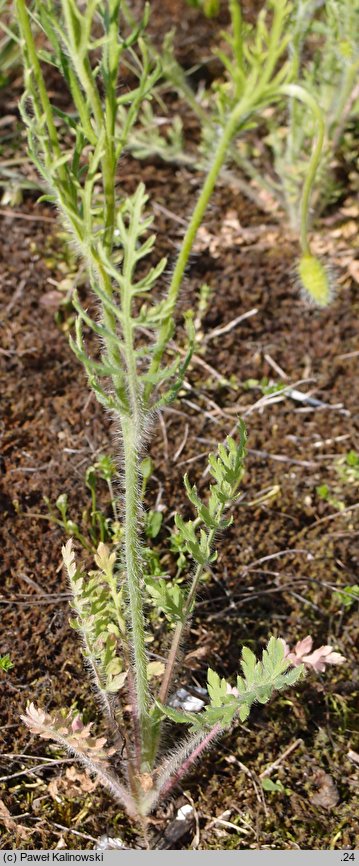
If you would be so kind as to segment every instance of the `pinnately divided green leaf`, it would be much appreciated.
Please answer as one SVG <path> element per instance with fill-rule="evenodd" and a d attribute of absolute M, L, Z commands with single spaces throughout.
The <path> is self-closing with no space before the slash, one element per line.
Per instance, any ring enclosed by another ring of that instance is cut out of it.
<path fill-rule="evenodd" d="M 181 713 L 170 708 L 161 706 L 162 713 L 178 723 L 190 724 L 192 732 L 205 728 L 211 728 L 218 723 L 223 729 L 229 727 L 237 717 L 242 722 L 246 720 L 254 703 L 266 704 L 274 692 L 292 686 L 303 676 L 304 666 L 291 667 L 291 663 L 285 656 L 283 640 L 271 636 L 266 648 L 263 652 L 261 660 L 257 660 L 253 652 L 247 647 L 243 647 L 242 654 L 242 675 L 238 675 L 236 686 L 232 687 L 227 681 L 209 667 L 207 677 L 207 688 L 209 699 L 209 705 L 201 712 L 197 714 Z"/>
<path fill-rule="evenodd" d="M 164 613 L 169 622 L 173 623 L 180 622 L 184 622 L 185 616 L 185 593 L 181 586 L 176 582 L 162 578 L 158 579 L 149 577 L 146 580 L 146 588 L 156 608 Z"/>
<path fill-rule="evenodd" d="M 70 618 L 70 626 L 82 636 L 84 647 L 84 655 L 92 667 L 102 692 L 114 693 L 122 689 L 127 676 L 121 651 L 121 643 L 125 635 L 125 620 L 123 610 L 123 588 L 118 588 L 117 583 L 118 579 L 114 571 L 116 559 L 116 551 L 110 552 L 108 547 L 101 542 L 94 557 L 97 570 L 91 572 L 86 576 L 85 572 L 77 568 L 71 538 L 63 548 L 63 559 L 73 596 L 71 604 L 75 617 Z"/>
<path fill-rule="evenodd" d="M 245 454 L 246 430 L 244 425 L 240 420 L 238 424 L 239 434 L 238 442 L 228 436 L 224 444 L 219 444 L 217 454 L 211 454 L 208 459 L 209 472 L 215 480 L 211 485 L 207 504 L 205 504 L 199 495 L 195 485 L 191 485 L 186 474 L 184 478 L 185 489 L 189 500 L 196 510 L 196 520 L 184 521 L 180 515 L 176 514 L 175 521 L 181 543 L 192 557 L 197 564 L 203 566 L 215 561 L 216 553 L 212 551 L 214 537 L 216 532 L 225 528 L 231 523 L 231 517 L 228 521 L 224 516 L 225 511 L 233 501 L 237 498 L 239 486 L 243 476 Z"/>

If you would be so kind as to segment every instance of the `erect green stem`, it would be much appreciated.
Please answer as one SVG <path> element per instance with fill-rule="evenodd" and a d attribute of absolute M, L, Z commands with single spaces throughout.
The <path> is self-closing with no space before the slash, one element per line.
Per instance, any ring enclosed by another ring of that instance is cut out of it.
<path fill-rule="evenodd" d="M 214 189 L 218 176 L 226 158 L 230 144 L 238 127 L 241 118 L 248 109 L 248 99 L 243 99 L 230 114 L 215 151 L 214 158 L 199 196 L 182 243 L 173 274 L 167 298 L 166 305 L 168 311 L 167 316 L 162 324 L 154 350 L 149 372 L 150 376 L 158 371 L 168 336 L 168 323 L 172 316 L 176 303 L 189 257 L 191 253 L 195 239 Z M 148 401 L 152 388 L 150 384 L 145 387 L 144 396 L 145 406 Z"/>
<path fill-rule="evenodd" d="M 134 658 L 136 691 L 138 706 L 134 710 L 138 712 L 143 739 L 149 707 L 149 695 L 147 673 L 147 663 L 144 639 L 145 635 L 142 599 L 143 590 L 140 557 L 138 546 L 138 453 L 137 430 L 133 419 L 128 416 L 123 416 L 121 422 L 123 437 L 124 466 L 125 478 L 124 484 L 125 494 L 124 545 L 127 585 L 128 589 Z"/>
<path fill-rule="evenodd" d="M 302 52 L 308 25 L 315 11 L 312 4 L 308 4 L 307 0 L 303 2 L 299 1 L 291 27 L 289 28 L 290 38 L 288 46 L 288 53 L 290 58 L 291 70 L 291 77 L 293 81 L 298 81 L 300 77 L 300 66 L 302 58 Z M 286 164 L 293 165 L 295 157 L 295 141 L 298 136 L 298 128 L 303 135 L 304 131 L 296 116 L 296 100 L 290 97 L 288 112 L 289 120 L 286 141 L 285 155 L 286 155 Z M 291 223 L 294 224 L 293 213 L 291 215 Z M 289 209 L 294 207 L 289 201 Z"/>
<path fill-rule="evenodd" d="M 172 314 L 178 295 L 184 274 L 197 232 L 201 224 L 210 199 L 212 195 L 219 173 L 223 165 L 227 155 L 228 147 L 234 135 L 237 124 L 237 112 L 232 112 L 226 124 L 216 150 L 212 164 L 206 178 L 186 232 L 176 264 L 170 286 L 168 297 L 169 306 Z"/>
<path fill-rule="evenodd" d="M 115 130 L 117 111 L 117 103 L 116 90 L 118 71 L 121 49 L 118 43 L 118 16 L 120 4 L 119 0 L 109 0 L 109 19 L 108 28 L 109 36 L 104 49 L 104 61 L 106 78 L 105 97 L 106 148 L 105 162 L 106 166 L 106 175 L 104 175 L 106 198 L 106 206 L 105 225 L 106 229 L 105 238 L 105 247 L 111 248 L 113 239 L 115 211 L 115 183 L 116 161 Z"/>
<path fill-rule="evenodd" d="M 239 72 L 243 76 L 243 43 L 242 20 L 242 14 L 239 0 L 229 0 L 229 10 L 231 18 L 233 34 L 233 49 Z"/>
<path fill-rule="evenodd" d="M 111 95 L 107 92 L 105 113 L 103 109 L 99 92 L 91 67 L 88 55 L 81 50 L 81 43 L 79 46 L 79 36 L 74 23 L 74 18 L 69 0 L 62 0 L 63 13 L 66 24 L 71 51 L 71 57 L 76 74 L 84 92 L 89 100 L 94 116 L 96 134 L 99 139 L 105 130 L 103 155 L 101 157 L 101 163 L 103 178 L 105 221 L 105 234 L 104 243 L 107 251 L 111 251 L 114 227 L 115 201 L 115 173 L 116 163 L 113 157 L 113 133 L 116 110 L 116 101 L 113 95 L 113 82 L 112 80 Z M 113 23 L 112 21 L 111 37 L 113 38 Z M 87 10 L 90 16 L 91 10 Z"/>
<path fill-rule="evenodd" d="M 184 613 L 182 622 L 177 623 L 173 636 L 166 667 L 159 694 L 159 699 L 161 703 L 165 704 L 167 699 L 173 676 L 179 647 L 182 639 L 183 633 L 192 610 L 198 587 L 199 582 L 203 573 L 205 566 L 199 564 L 195 570 L 190 588 L 184 608 Z M 215 536 L 215 530 L 210 530 L 208 537 L 208 544 L 211 549 Z M 224 509 L 222 509 L 219 516 L 221 517 Z"/>
<path fill-rule="evenodd" d="M 315 100 L 305 89 L 298 85 L 294 84 L 288 84 L 281 87 L 279 92 L 287 96 L 298 99 L 308 106 L 311 110 L 317 122 L 317 138 L 313 148 L 306 175 L 303 187 L 300 209 L 301 209 L 300 220 L 300 242 L 302 251 L 304 255 L 311 255 L 308 237 L 308 232 L 310 205 L 310 200 L 316 175 L 319 165 L 323 149 L 325 132 L 325 124 L 322 112 L 319 106 Z"/>
<path fill-rule="evenodd" d="M 98 281 L 104 293 L 111 299 L 113 291 L 110 277 L 106 272 L 102 264 L 94 254 L 94 250 L 88 245 L 84 245 L 83 249 L 85 258 L 88 264 L 89 269 L 93 282 Z M 118 382 L 113 380 L 114 385 L 116 390 L 120 390 L 122 384 L 121 369 L 121 354 L 120 350 L 112 341 L 108 340 L 106 346 L 109 358 L 113 363 L 115 367 L 119 370 Z M 110 330 L 115 331 L 116 324 L 113 314 L 103 304 L 103 320 Z"/>
<path fill-rule="evenodd" d="M 174 674 L 176 663 L 178 660 L 178 653 L 185 628 L 192 611 L 199 583 L 205 568 L 203 564 L 198 564 L 194 572 L 190 588 L 183 611 L 183 617 L 182 621 L 177 623 L 173 635 L 170 648 L 168 655 L 164 674 L 158 696 L 159 701 L 163 704 L 167 704 L 166 703 Z M 158 725 L 155 725 L 152 732 L 152 739 L 149 757 L 150 763 L 153 765 L 157 754 L 160 741 L 160 730 Z M 215 530 L 210 530 L 208 536 L 209 548 L 213 543 L 215 535 Z M 220 513 L 220 517 L 223 514 L 224 506 Z"/>
<path fill-rule="evenodd" d="M 137 707 L 135 711 L 138 715 L 143 745 L 147 738 L 147 721 L 149 709 L 149 693 L 147 671 L 147 657 L 145 647 L 145 628 L 143 608 L 143 582 L 138 536 L 139 489 L 139 451 L 143 426 L 141 400 L 137 371 L 134 340 L 134 331 L 132 317 L 132 278 L 136 260 L 134 255 L 137 233 L 137 222 L 141 216 L 136 211 L 129 230 L 128 241 L 123 267 L 124 286 L 122 292 L 123 332 L 124 350 L 127 371 L 128 413 L 121 414 L 121 426 L 123 437 L 125 484 L 125 514 L 124 541 L 126 574 L 129 597 L 133 650 L 134 654 Z"/>
<path fill-rule="evenodd" d="M 123 338 L 127 385 L 127 407 L 121 410 L 120 417 L 123 444 L 124 472 L 124 555 L 130 614 L 131 640 L 133 647 L 133 678 L 135 687 L 131 692 L 132 710 L 135 739 L 137 743 L 136 729 L 139 725 L 142 742 L 146 742 L 147 732 L 147 720 L 149 708 L 149 694 L 147 672 L 147 660 L 144 637 L 145 631 L 143 604 L 142 572 L 138 538 L 139 487 L 138 455 L 142 431 L 142 414 L 133 335 L 133 324 L 131 314 L 131 304 L 132 300 L 131 287 L 132 273 L 135 261 L 129 250 L 135 249 L 136 239 L 136 222 L 134 220 L 123 267 L 124 287 L 122 292 Z M 87 259 L 91 261 L 93 272 L 93 278 L 98 280 L 102 289 L 109 297 L 112 293 L 111 280 L 91 247 L 87 249 Z M 107 350 L 110 358 L 120 366 L 120 353 L 109 340 Z M 116 326 L 111 313 L 104 307 L 103 313 L 104 321 L 112 332 Z"/>
<path fill-rule="evenodd" d="M 20 29 L 35 79 L 40 99 L 41 107 L 46 119 L 46 123 L 48 130 L 50 143 L 53 150 L 53 156 L 59 158 L 61 154 L 57 133 L 53 118 L 52 110 L 46 88 L 37 54 L 29 19 L 29 15 L 26 6 L 25 0 L 16 0 L 16 4 Z M 36 106 L 36 98 L 34 103 Z"/>

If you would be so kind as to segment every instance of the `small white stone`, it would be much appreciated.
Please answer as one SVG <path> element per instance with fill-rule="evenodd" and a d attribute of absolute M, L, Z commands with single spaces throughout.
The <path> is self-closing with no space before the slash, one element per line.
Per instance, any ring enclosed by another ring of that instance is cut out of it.
<path fill-rule="evenodd" d="M 185 711 L 195 713 L 200 712 L 204 705 L 204 701 L 192 695 L 184 688 L 179 688 L 170 700 L 169 705 L 176 709 L 181 709 Z"/>
<path fill-rule="evenodd" d="M 122 849 L 126 848 L 125 844 L 121 838 L 119 837 L 114 838 L 106 835 L 102 835 L 98 840 L 94 850 L 111 850 Z"/>
<path fill-rule="evenodd" d="M 193 808 L 190 804 L 186 804 L 179 808 L 176 816 L 176 820 L 183 821 L 187 820 L 189 816 L 193 813 Z"/>

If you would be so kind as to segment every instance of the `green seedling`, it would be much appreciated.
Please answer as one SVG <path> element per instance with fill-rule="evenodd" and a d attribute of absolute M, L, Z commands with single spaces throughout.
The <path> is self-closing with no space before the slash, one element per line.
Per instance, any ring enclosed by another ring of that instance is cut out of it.
<path fill-rule="evenodd" d="M 359 485 L 359 454 L 352 450 L 336 461 L 335 468 L 339 478 L 343 483 L 351 485 Z"/>
<path fill-rule="evenodd" d="M 353 605 L 359 601 L 359 584 L 355 584 L 351 585 L 348 585 L 333 593 L 334 599 L 342 606 L 346 609 L 350 609 Z"/>
<path fill-rule="evenodd" d="M 327 502 L 338 511 L 343 511 L 345 508 L 345 502 L 337 498 L 331 494 L 330 489 L 327 484 L 323 484 L 316 487 L 316 491 L 319 497 L 323 500 Z"/>
<path fill-rule="evenodd" d="M 284 786 L 280 780 L 274 781 L 268 777 L 264 777 L 262 781 L 262 787 L 265 792 L 274 793 L 284 794 L 290 796 L 293 792 L 288 788 Z"/>
<path fill-rule="evenodd" d="M 0 656 L 0 670 L 1 670 L 6 673 L 14 667 L 14 665 L 8 653 L 4 655 Z"/>
<path fill-rule="evenodd" d="M 107 455 L 101 455 L 97 461 L 86 470 L 85 477 L 85 484 L 90 492 L 91 500 L 91 505 L 85 508 L 82 514 L 81 524 L 73 520 L 68 514 L 68 498 L 66 494 L 62 494 L 56 499 L 55 508 L 47 497 L 43 497 L 48 509 L 49 515 L 36 514 L 31 511 L 31 516 L 46 519 L 62 528 L 67 536 L 75 538 L 85 550 L 95 552 L 100 542 L 115 544 L 121 542 L 121 526 L 119 521 L 118 504 L 115 494 L 113 484 L 117 474 L 117 468 L 112 458 Z M 102 509 L 98 501 L 98 491 L 99 481 L 105 482 L 109 493 L 109 502 L 106 508 Z"/>
<path fill-rule="evenodd" d="M 284 382 L 280 382 L 276 383 L 270 380 L 266 377 L 262 377 L 260 380 L 252 378 L 246 380 L 242 382 L 242 387 L 246 390 L 258 389 L 265 396 L 274 394 L 279 393 L 288 386 Z"/>
<path fill-rule="evenodd" d="M 327 502 L 339 511 L 345 510 L 346 506 L 345 500 L 337 496 L 343 493 L 343 486 L 358 486 L 359 482 L 359 456 L 355 451 L 351 450 L 346 454 L 336 459 L 334 463 L 334 468 L 341 485 L 335 483 L 332 489 L 326 482 L 316 487 L 316 491 L 320 498 Z"/>

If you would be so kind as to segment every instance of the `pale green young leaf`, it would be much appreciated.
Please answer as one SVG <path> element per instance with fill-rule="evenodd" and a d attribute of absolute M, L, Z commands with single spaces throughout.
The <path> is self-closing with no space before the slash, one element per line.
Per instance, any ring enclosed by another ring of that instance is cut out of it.
<path fill-rule="evenodd" d="M 117 693 L 122 689 L 125 683 L 127 676 L 127 672 L 123 672 L 113 677 L 109 677 L 106 683 L 106 691 L 110 693 L 110 694 Z"/>
<path fill-rule="evenodd" d="M 177 724 L 183 724 L 198 725 L 198 718 L 201 714 L 190 713 L 188 712 L 175 710 L 175 709 L 169 706 L 164 706 L 160 701 L 156 700 L 156 705 L 161 712 L 163 716 L 169 719 Z"/>
<path fill-rule="evenodd" d="M 169 622 L 174 623 L 184 621 L 185 611 L 185 595 L 184 590 L 180 587 L 178 583 L 162 578 L 157 579 L 148 577 L 146 580 L 146 589 L 155 607 L 164 613 Z"/>
<path fill-rule="evenodd" d="M 147 666 L 147 671 L 148 679 L 150 680 L 154 678 L 160 677 L 164 674 L 165 667 L 164 663 L 159 661 L 150 661 Z"/>

